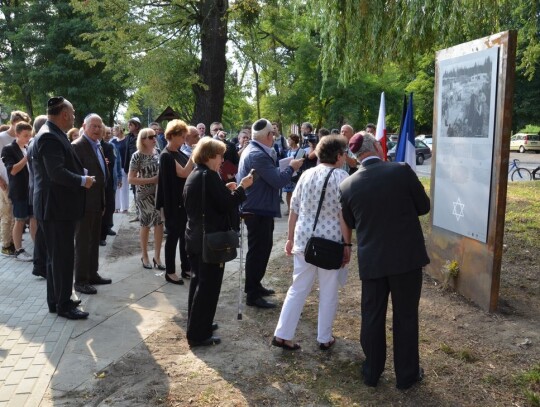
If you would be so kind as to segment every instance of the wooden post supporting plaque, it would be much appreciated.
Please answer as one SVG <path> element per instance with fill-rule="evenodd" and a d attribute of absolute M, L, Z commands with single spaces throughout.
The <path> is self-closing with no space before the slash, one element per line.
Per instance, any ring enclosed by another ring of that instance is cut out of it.
<path fill-rule="evenodd" d="M 432 172 L 431 177 L 431 229 L 426 241 L 431 262 L 426 268 L 429 274 L 452 287 L 487 311 L 496 311 L 498 300 L 505 216 L 514 78 L 516 45 L 516 31 L 508 31 L 439 51 L 436 56 L 436 73 L 434 107 Z"/>

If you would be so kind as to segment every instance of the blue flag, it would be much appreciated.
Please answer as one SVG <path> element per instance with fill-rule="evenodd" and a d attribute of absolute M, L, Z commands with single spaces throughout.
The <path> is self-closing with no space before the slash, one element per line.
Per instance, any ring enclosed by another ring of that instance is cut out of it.
<path fill-rule="evenodd" d="M 403 125 L 401 129 L 396 150 L 396 156 L 395 160 L 398 162 L 406 162 L 414 171 L 416 168 L 415 133 L 414 128 L 413 93 L 411 93 L 409 97 L 409 101 Z"/>

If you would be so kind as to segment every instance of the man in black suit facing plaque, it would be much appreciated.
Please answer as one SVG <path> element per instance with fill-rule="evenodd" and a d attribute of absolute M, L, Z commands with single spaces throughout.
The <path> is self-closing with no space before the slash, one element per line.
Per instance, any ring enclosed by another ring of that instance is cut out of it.
<path fill-rule="evenodd" d="M 357 236 L 359 273 L 362 281 L 361 316 L 361 344 L 366 358 L 362 368 L 365 384 L 375 387 L 384 369 L 386 354 L 386 340 L 385 323 L 389 293 L 392 297 L 393 317 L 394 364 L 397 389 L 407 389 L 423 379 L 423 371 L 419 365 L 418 334 L 418 310 L 422 281 L 422 267 L 429 263 L 423 235 L 418 216 L 426 214 L 430 211 L 430 200 L 413 170 L 407 164 L 385 162 L 381 160 L 383 152 L 381 145 L 372 135 L 358 133 L 349 140 L 349 147 L 361 164 L 358 171 L 343 181 L 340 187 L 342 194 L 342 214 L 348 226 L 356 229 Z"/>
<path fill-rule="evenodd" d="M 65 132 L 74 126 L 74 109 L 71 103 L 62 97 L 53 97 L 47 101 L 47 121 L 41 128 L 34 141 L 32 162 L 34 177 L 33 211 L 43 231 L 47 248 L 47 301 L 50 312 L 57 312 L 59 316 L 71 319 L 86 319 L 89 313 L 81 311 L 77 308 L 81 301 L 71 301 L 73 281 L 74 249 L 74 238 L 76 222 L 84 215 L 85 189 L 90 189 L 95 183 L 94 177 L 85 175 L 83 166 L 73 151 Z"/>
<path fill-rule="evenodd" d="M 75 282 L 74 287 L 77 292 L 96 295 L 97 291 L 94 285 L 101 284 L 111 284 L 111 279 L 101 277 L 98 273 L 99 261 L 99 244 L 101 233 L 101 227 L 102 215 L 105 208 L 105 188 L 109 173 L 104 153 L 100 142 L 103 134 L 103 122 L 99 115 L 91 113 L 84 120 L 83 127 L 84 131 L 82 136 L 73 141 L 72 147 L 88 174 L 95 177 L 95 185 L 85 193 L 85 211 L 76 228 L 75 239 Z"/>

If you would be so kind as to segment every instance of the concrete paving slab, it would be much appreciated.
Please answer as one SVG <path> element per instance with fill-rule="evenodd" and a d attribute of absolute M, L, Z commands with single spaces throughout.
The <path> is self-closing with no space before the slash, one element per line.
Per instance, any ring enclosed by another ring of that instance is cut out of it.
<path fill-rule="evenodd" d="M 73 353 L 66 353 L 62 358 L 53 377 L 50 388 L 54 391 L 70 391 L 75 389 L 88 380 L 94 379 L 93 374 L 99 372 L 115 360 L 108 358 L 98 358 L 88 355 Z"/>
<path fill-rule="evenodd" d="M 186 310 L 187 312 L 188 294 L 187 290 L 177 289 L 175 293 L 154 292 L 149 294 L 131 306 L 133 308 L 139 308 L 161 312 L 176 315 L 179 309 Z M 174 286 L 178 288 L 182 286 Z"/>
<path fill-rule="evenodd" d="M 160 312 L 152 311 L 139 308 L 127 308 L 91 330 L 78 337 L 76 341 L 70 341 L 66 348 L 65 353 L 73 353 L 85 355 L 95 358 L 109 359 L 113 360 L 125 354 L 170 319 L 171 315 Z"/>

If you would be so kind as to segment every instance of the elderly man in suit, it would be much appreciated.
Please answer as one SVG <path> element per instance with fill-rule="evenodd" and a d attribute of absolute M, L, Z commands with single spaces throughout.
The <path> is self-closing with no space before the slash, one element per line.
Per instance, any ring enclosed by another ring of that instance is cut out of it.
<path fill-rule="evenodd" d="M 97 114 L 89 114 L 84 120 L 83 127 L 84 131 L 82 137 L 77 138 L 72 144 L 74 151 L 89 175 L 95 177 L 95 184 L 93 188 L 86 191 L 85 198 L 85 209 L 84 214 L 77 226 L 75 236 L 75 282 L 74 287 L 76 291 L 86 294 L 96 294 L 98 290 L 92 285 L 101 284 L 111 284 L 111 279 L 101 277 L 98 273 L 99 259 L 99 245 L 101 230 L 101 220 L 105 205 L 105 187 L 109 174 L 104 154 L 100 142 L 103 132 L 103 121 Z"/>
<path fill-rule="evenodd" d="M 359 273 L 362 281 L 361 316 L 361 344 L 366 358 L 362 368 L 365 385 L 376 386 L 384 368 L 386 356 L 386 345 L 385 322 L 389 293 L 392 297 L 393 320 L 394 365 L 397 389 L 407 389 L 423 378 L 423 371 L 419 365 L 418 334 L 418 310 L 422 281 L 422 267 L 429 263 L 422 231 L 418 217 L 430 211 L 430 201 L 415 173 L 407 164 L 382 161 L 382 146 L 372 135 L 356 133 L 350 140 L 349 147 L 361 163 L 359 170 L 343 181 L 340 187 L 342 194 L 342 214 L 348 226 L 356 229 L 357 236 Z M 390 256 L 388 251 L 389 243 L 394 249 Z"/>
<path fill-rule="evenodd" d="M 47 248 L 47 301 L 50 312 L 57 312 L 59 316 L 71 319 L 83 319 L 88 317 L 88 313 L 81 311 L 77 308 L 81 301 L 71 301 L 73 281 L 74 249 L 73 245 L 76 223 L 83 216 L 85 201 L 84 188 L 91 189 L 95 182 L 94 177 L 85 175 L 83 165 L 75 154 L 67 138 L 66 131 L 73 127 L 74 119 L 74 109 L 71 103 L 62 97 L 52 97 L 47 104 L 47 121 L 41 128 L 34 141 L 32 161 L 34 180 L 33 206 L 35 216 L 43 231 Z"/>

